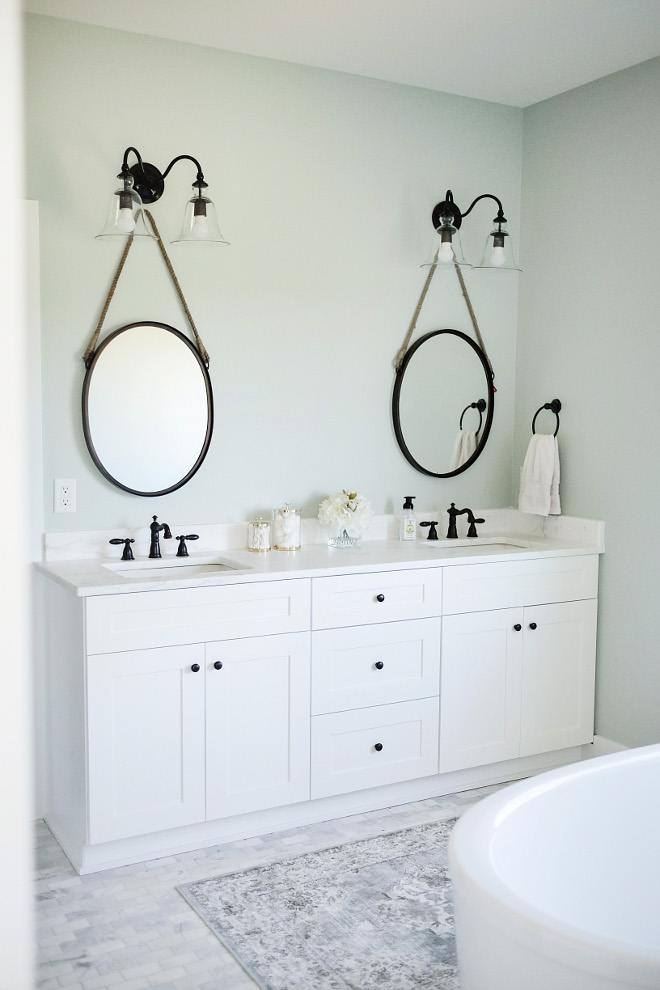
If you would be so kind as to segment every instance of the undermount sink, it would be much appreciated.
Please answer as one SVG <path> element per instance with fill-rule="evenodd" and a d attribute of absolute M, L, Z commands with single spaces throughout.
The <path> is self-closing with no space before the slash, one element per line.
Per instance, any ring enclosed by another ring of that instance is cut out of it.
<path fill-rule="evenodd" d="M 195 558 L 189 557 L 174 557 L 112 562 L 103 566 L 124 578 L 140 580 L 169 579 L 178 575 L 182 577 L 194 577 L 238 569 L 239 565 L 225 558 L 199 556 Z"/>
<path fill-rule="evenodd" d="M 527 550 L 533 545 L 527 540 L 502 537 L 478 537 L 476 538 L 452 539 L 443 538 L 436 541 L 423 540 L 425 546 L 438 549 L 460 549 L 463 553 L 467 548 L 484 552 L 509 552 L 516 549 Z"/>

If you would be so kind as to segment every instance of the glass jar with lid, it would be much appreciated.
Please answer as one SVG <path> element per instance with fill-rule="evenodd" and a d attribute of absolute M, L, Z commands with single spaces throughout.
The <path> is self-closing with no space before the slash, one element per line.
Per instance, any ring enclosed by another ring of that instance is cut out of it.
<path fill-rule="evenodd" d="M 285 503 L 284 508 L 277 508 L 273 510 L 273 545 L 276 550 L 298 550 L 301 546 L 301 519 L 300 510 L 291 508 L 289 503 Z"/>
<path fill-rule="evenodd" d="M 248 523 L 248 550 L 256 552 L 263 552 L 271 550 L 271 522 L 260 517 Z"/>

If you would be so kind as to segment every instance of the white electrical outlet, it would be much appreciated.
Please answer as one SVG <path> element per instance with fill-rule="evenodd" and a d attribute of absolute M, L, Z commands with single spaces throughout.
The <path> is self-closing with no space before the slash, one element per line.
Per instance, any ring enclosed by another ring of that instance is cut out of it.
<path fill-rule="evenodd" d="M 76 513 L 76 483 L 75 479 L 54 479 L 54 513 Z"/>

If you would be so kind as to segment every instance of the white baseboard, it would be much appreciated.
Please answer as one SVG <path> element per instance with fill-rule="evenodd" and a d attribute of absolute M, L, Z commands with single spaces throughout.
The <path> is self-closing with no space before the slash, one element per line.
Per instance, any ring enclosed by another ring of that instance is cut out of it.
<path fill-rule="evenodd" d="M 623 744 L 595 734 L 593 743 L 589 744 L 585 744 L 582 748 L 582 759 L 588 759 L 608 755 L 627 750 L 629 747 Z"/>

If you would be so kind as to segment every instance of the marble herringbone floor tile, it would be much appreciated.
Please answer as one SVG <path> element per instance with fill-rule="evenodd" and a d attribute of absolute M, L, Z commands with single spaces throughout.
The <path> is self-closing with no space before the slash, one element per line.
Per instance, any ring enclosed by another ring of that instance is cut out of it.
<path fill-rule="evenodd" d="M 243 869 L 333 845 L 458 815 L 500 785 L 494 786 L 224 844 L 220 846 L 78 877 L 43 821 L 37 825 L 37 903 L 39 962 L 39 990 L 213 990 L 255 990 L 255 983 L 179 895 L 177 885 Z"/>

